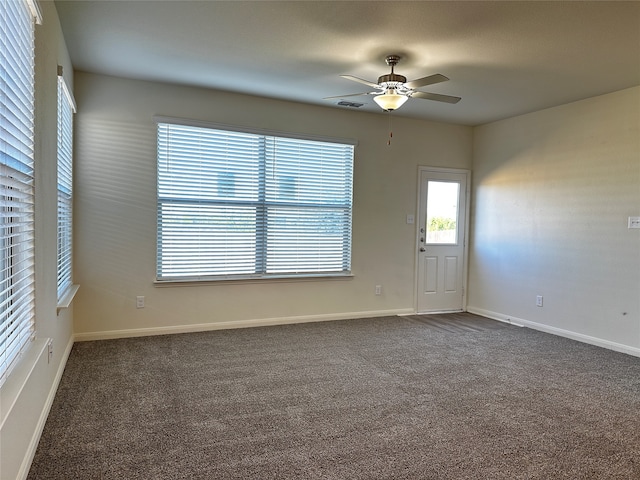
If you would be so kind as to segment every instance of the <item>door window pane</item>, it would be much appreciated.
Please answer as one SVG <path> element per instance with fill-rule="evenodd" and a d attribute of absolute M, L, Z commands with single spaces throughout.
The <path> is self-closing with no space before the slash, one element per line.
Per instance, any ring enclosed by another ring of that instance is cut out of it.
<path fill-rule="evenodd" d="M 459 191 L 460 185 L 456 182 L 428 181 L 427 200 L 427 210 L 426 229 L 427 233 L 426 244 L 457 244 L 457 230 L 458 208 Z"/>

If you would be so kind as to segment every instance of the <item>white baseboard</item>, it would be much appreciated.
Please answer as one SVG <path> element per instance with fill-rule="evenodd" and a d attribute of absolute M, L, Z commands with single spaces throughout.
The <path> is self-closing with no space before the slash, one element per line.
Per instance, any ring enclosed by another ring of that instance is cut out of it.
<path fill-rule="evenodd" d="M 73 336 L 75 341 L 88 341 L 169 334 L 199 332 L 216 330 L 271 326 L 289 324 L 341 320 L 387 316 L 405 315 L 414 313 L 413 309 L 397 309 L 395 310 L 382 310 L 353 312 L 334 314 L 327 314 L 300 316 L 245 320 L 185 325 L 118 330 L 77 333 Z"/>
<path fill-rule="evenodd" d="M 60 382 L 69 356 L 74 343 L 73 337 L 71 337 L 66 347 L 45 403 L 39 417 L 37 425 L 30 442 L 18 474 L 17 479 L 22 480 L 26 480 L 34 457 L 43 431 Z"/>
<path fill-rule="evenodd" d="M 627 354 L 638 357 L 640 357 L 640 348 L 633 347 L 626 345 L 582 334 L 558 328 L 523 319 L 486 310 L 469 306 L 466 310 L 471 313 L 518 326 L 525 327 L 552 334 L 589 344 Z"/>
<path fill-rule="evenodd" d="M 523 327 L 526 321 L 517 317 L 509 316 L 486 310 L 470 306 L 466 307 L 468 312 L 489 318 L 516 326 Z"/>

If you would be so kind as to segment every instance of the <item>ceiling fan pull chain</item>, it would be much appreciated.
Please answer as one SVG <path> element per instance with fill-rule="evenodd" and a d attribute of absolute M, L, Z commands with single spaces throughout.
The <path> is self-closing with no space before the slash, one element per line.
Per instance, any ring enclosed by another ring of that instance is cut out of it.
<path fill-rule="evenodd" d="M 389 127 L 389 140 L 388 138 L 387 145 L 390 146 L 391 144 L 391 140 L 393 136 L 392 131 L 392 130 L 391 112 L 387 111 Z"/>

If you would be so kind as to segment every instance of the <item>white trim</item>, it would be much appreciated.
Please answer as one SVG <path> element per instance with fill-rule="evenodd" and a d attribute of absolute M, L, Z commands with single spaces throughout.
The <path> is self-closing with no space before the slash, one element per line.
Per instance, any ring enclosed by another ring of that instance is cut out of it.
<path fill-rule="evenodd" d="M 60 83 L 65 96 L 71 107 L 73 114 L 77 113 L 77 106 L 73 95 L 70 90 L 64 77 L 62 74 L 62 67 L 58 67 L 59 72 L 58 75 L 58 79 Z"/>
<path fill-rule="evenodd" d="M 452 310 L 437 310 L 421 312 L 418 311 L 410 315 L 435 315 L 453 313 L 458 313 L 465 312 L 465 310 L 463 309 L 456 309 Z"/>
<path fill-rule="evenodd" d="M 353 139 L 349 139 L 337 137 L 332 137 L 309 134 L 287 132 L 243 126 L 225 124 L 214 122 L 181 118 L 168 116 L 154 115 L 153 119 L 155 123 L 163 123 L 198 127 L 252 134 L 270 136 L 274 136 L 304 140 L 332 143 L 357 146 L 359 141 Z"/>
<path fill-rule="evenodd" d="M 2 391 L 2 407 L 0 410 L 0 432 L 10 414 L 37 366 L 39 360 L 45 351 L 49 340 L 48 338 L 38 338 L 33 341 L 21 355 L 15 367 L 7 377 L 5 382 L 1 385 Z"/>
<path fill-rule="evenodd" d="M 520 319 L 516 317 L 509 316 L 486 310 L 478 308 L 472 306 L 467 308 L 467 312 L 482 316 L 505 323 L 520 327 L 524 327 L 525 320 Z"/>
<path fill-rule="evenodd" d="M 43 19 L 40 7 L 37 1 L 38 0 L 26 0 L 26 2 L 30 10 L 36 24 L 40 25 L 43 23 Z"/>
<path fill-rule="evenodd" d="M 290 324 L 344 320 L 375 317 L 408 315 L 415 313 L 410 309 L 395 309 L 391 310 L 365 311 L 333 314 L 327 314 L 259 319 L 230 321 L 202 324 L 197 324 L 178 326 L 160 327 L 118 330 L 97 332 L 75 333 L 74 341 L 87 341 L 111 339 L 157 335 L 187 333 L 231 329 L 270 326 Z"/>
<path fill-rule="evenodd" d="M 567 338 L 592 345 L 634 356 L 640 357 L 640 348 L 630 346 L 570 331 L 515 317 L 474 307 L 468 307 L 467 311 L 479 315 L 496 320 L 522 327 L 526 327 L 547 333 Z"/>
<path fill-rule="evenodd" d="M 79 285 L 74 284 L 69 286 L 58 302 L 57 307 L 57 315 L 63 309 L 68 308 L 71 304 L 76 294 L 80 287 Z"/>
<path fill-rule="evenodd" d="M 26 480 L 34 457 L 52 405 L 56 394 L 65 368 L 74 343 L 73 337 L 71 336 L 62 357 L 57 372 L 42 410 L 35 430 L 18 473 L 17 480 Z M 49 344 L 47 339 L 45 345 Z"/>
<path fill-rule="evenodd" d="M 415 312 L 419 312 L 418 305 L 419 300 L 418 289 L 419 261 L 418 248 L 418 239 L 420 236 L 420 213 L 421 207 L 420 202 L 421 176 L 423 172 L 445 173 L 464 175 L 466 180 L 465 203 L 465 228 L 463 254 L 464 255 L 463 274 L 463 283 L 462 287 L 463 291 L 461 310 L 457 311 L 466 311 L 468 302 L 468 280 L 470 232 L 470 220 L 471 212 L 470 208 L 471 200 L 471 177 L 472 173 L 470 169 L 451 168 L 441 167 L 432 167 L 419 165 L 417 176 L 415 224 L 414 251 L 414 286 L 413 290 L 414 300 L 414 308 Z M 440 313 L 430 311 L 429 313 Z"/>
<path fill-rule="evenodd" d="M 351 280 L 355 277 L 353 273 L 347 273 L 345 274 L 333 274 L 315 275 L 311 274 L 297 275 L 279 275 L 259 277 L 260 276 L 239 276 L 236 278 L 222 277 L 218 279 L 209 277 L 201 277 L 203 278 L 192 277 L 181 279 L 159 280 L 155 279 L 153 283 L 155 287 L 185 287 L 230 284 L 228 285 L 248 284 L 281 283 L 291 283 L 332 280 L 344 281 L 342 280 Z"/>

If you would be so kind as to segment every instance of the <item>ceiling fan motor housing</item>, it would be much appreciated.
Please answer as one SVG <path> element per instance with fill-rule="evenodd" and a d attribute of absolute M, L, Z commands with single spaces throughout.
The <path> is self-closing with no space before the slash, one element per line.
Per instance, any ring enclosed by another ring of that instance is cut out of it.
<path fill-rule="evenodd" d="M 378 84 L 393 88 L 394 86 L 406 83 L 407 79 L 405 76 L 392 73 L 389 74 L 383 75 L 378 78 Z"/>
<path fill-rule="evenodd" d="M 401 58 L 401 56 L 397 55 L 388 55 L 385 59 L 386 63 L 391 67 L 391 71 L 389 74 L 383 75 L 378 78 L 378 84 L 385 88 L 397 88 L 407 82 L 407 78 L 401 75 L 395 74 L 394 67 L 397 65 Z"/>

